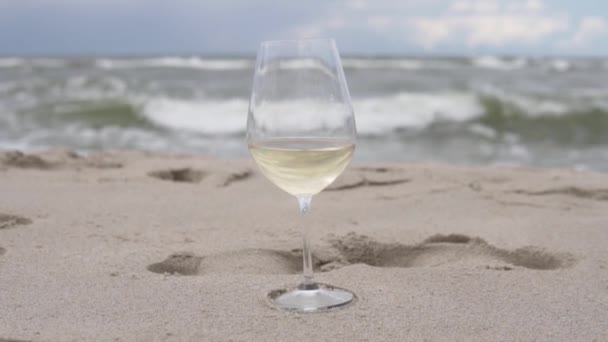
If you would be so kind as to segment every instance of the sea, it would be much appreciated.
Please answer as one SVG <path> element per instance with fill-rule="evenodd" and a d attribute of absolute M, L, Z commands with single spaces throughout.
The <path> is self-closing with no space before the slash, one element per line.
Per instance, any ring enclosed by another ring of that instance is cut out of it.
<path fill-rule="evenodd" d="M 567 168 L 608 172 L 608 58 L 531 58 L 480 56 L 456 58 L 377 58 L 344 57 L 342 61 L 351 94 L 357 124 L 358 138 L 355 159 L 359 162 L 436 162 L 467 165 L 515 165 Z M 246 158 L 248 154 L 244 139 L 248 106 L 255 60 L 250 58 L 188 57 L 77 58 L 0 58 L 0 150 L 14 149 L 36 151 L 52 148 L 66 148 L 85 153 L 102 150 L 138 150 L 203 154 L 232 159 Z"/>

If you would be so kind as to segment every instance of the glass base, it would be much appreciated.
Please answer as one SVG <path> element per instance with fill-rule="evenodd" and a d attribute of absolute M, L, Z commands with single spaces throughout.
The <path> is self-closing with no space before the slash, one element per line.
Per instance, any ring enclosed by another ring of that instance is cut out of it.
<path fill-rule="evenodd" d="M 337 288 L 327 285 L 315 283 L 303 283 L 294 289 L 286 292 L 280 291 L 273 291 L 270 295 L 270 299 L 272 303 L 279 308 L 285 310 L 299 312 L 315 312 L 331 310 L 342 307 L 352 302 L 354 298 L 354 294 L 346 290 Z"/>

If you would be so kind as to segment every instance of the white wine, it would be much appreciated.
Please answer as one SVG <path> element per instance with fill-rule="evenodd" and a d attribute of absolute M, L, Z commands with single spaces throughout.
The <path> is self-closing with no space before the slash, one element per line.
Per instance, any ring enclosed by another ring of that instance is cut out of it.
<path fill-rule="evenodd" d="M 343 171 L 351 160 L 355 146 L 352 142 L 343 140 L 311 138 L 306 139 L 294 138 L 272 139 L 258 141 L 249 145 L 251 154 L 265 176 L 280 188 L 293 195 L 312 195 L 317 194 L 333 182 Z"/>

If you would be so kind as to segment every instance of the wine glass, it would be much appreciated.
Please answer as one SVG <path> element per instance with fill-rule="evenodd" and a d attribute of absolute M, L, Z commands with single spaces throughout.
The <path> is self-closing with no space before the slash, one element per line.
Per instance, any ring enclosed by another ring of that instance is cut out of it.
<path fill-rule="evenodd" d="M 277 186 L 297 198 L 302 217 L 310 210 L 312 197 L 331 184 L 344 170 L 352 158 L 356 140 L 356 126 L 349 93 L 337 47 L 333 39 L 307 39 L 302 40 L 268 41 L 262 42 L 258 51 L 247 123 L 247 139 L 250 153 L 264 175 Z M 303 268 L 304 280 L 300 285 L 271 299 L 274 305 L 282 309 L 305 312 L 328 310 L 349 304 L 355 296 L 349 291 L 318 283 L 313 280 L 313 268 L 310 243 L 306 227 L 303 227 Z"/>

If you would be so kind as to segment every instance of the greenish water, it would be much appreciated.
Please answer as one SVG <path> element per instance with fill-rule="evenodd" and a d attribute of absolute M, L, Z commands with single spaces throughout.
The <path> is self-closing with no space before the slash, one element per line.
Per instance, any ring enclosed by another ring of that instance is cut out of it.
<path fill-rule="evenodd" d="M 608 170 L 608 82 L 608 61 L 599 59 L 529 59 L 481 57 L 475 58 L 418 59 L 414 58 L 382 59 L 344 58 L 343 62 L 353 100 L 359 135 L 356 157 L 359 161 L 415 161 L 428 160 L 464 164 L 509 164 Z M 209 59 L 194 57 L 164 57 L 160 58 L 35 59 L 0 58 L 0 149 L 38 150 L 53 147 L 65 147 L 83 151 L 110 149 L 130 149 L 211 154 L 226 158 L 241 158 L 247 156 L 244 134 L 253 68 L 252 59 Z"/>

